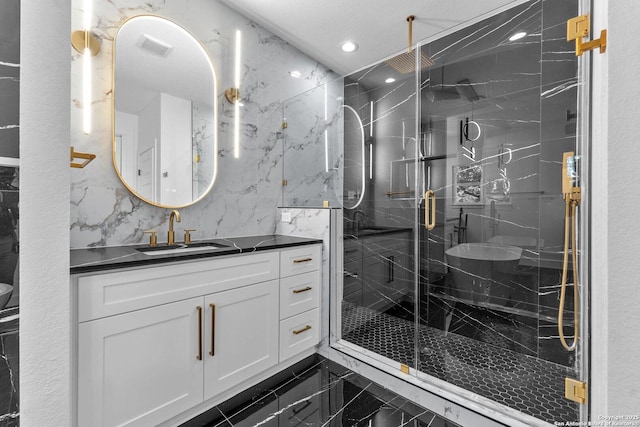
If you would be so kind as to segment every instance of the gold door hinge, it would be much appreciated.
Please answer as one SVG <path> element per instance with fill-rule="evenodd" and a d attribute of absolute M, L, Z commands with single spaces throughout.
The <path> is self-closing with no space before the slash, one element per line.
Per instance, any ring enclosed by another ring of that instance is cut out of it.
<path fill-rule="evenodd" d="M 570 400 L 574 401 L 583 405 L 586 401 L 587 395 L 587 383 L 574 379 L 566 377 L 565 380 L 565 397 Z"/>
<path fill-rule="evenodd" d="M 283 121 L 282 124 L 282 129 L 287 129 L 288 125 L 286 121 Z"/>
<path fill-rule="evenodd" d="M 590 16 L 586 14 L 567 20 L 567 41 L 575 40 L 576 50 L 576 56 L 581 56 L 584 52 L 598 48 L 600 49 L 600 53 L 604 53 L 606 51 L 607 41 L 607 30 L 601 30 L 600 37 L 601 38 L 590 41 L 584 43 L 582 39 L 589 36 L 590 28 Z"/>
<path fill-rule="evenodd" d="M 284 186 L 282 187 L 287 186 L 288 183 L 286 179 L 283 179 L 282 182 L 282 186 Z"/>

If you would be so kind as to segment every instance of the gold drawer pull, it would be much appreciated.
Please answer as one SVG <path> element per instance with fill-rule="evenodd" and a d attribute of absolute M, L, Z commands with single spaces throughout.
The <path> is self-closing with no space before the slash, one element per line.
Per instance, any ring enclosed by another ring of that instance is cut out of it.
<path fill-rule="evenodd" d="M 302 288 L 304 289 L 299 289 L 293 290 L 293 293 L 296 294 L 301 293 L 312 290 L 312 287 L 306 286 L 308 287 Z"/>
<path fill-rule="evenodd" d="M 306 258 L 294 260 L 293 259 L 293 263 L 297 264 L 300 263 L 308 262 L 313 260 L 313 258 L 309 257 L 310 258 Z"/>
<path fill-rule="evenodd" d="M 198 360 L 202 360 L 202 309 L 201 305 L 196 307 L 198 314 L 198 353 L 196 359 Z"/>
<path fill-rule="evenodd" d="M 294 330 L 293 333 L 295 335 L 297 335 L 311 329 L 311 326 L 309 325 L 307 325 L 303 328 L 298 330 Z"/>

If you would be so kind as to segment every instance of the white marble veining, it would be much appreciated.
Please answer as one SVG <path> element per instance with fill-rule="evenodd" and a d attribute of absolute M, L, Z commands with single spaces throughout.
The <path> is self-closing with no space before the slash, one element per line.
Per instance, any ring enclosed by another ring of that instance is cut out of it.
<path fill-rule="evenodd" d="M 320 207 L 327 203 L 332 207 L 342 207 L 343 146 L 344 134 L 344 109 L 342 108 L 344 97 L 343 80 L 339 79 L 308 91 L 286 101 L 284 105 L 284 116 L 287 126 L 283 133 L 284 137 L 284 177 L 287 181 L 284 191 L 283 206 Z"/>
<path fill-rule="evenodd" d="M 71 49 L 72 71 L 71 108 L 71 143 L 77 150 L 97 154 L 97 159 L 84 169 L 73 170 L 71 180 L 71 248 L 118 245 L 143 242 L 143 230 L 158 229 L 160 242 L 165 240 L 169 211 L 142 203 L 125 189 L 114 172 L 111 159 L 112 49 L 113 38 L 119 26 L 126 18 L 141 14 L 153 14 L 171 19 L 185 28 L 201 41 L 213 60 L 218 80 L 219 140 L 217 180 L 212 191 L 200 203 L 181 209 L 182 221 L 177 228 L 195 228 L 193 239 L 264 234 L 275 232 L 276 210 L 282 199 L 282 101 L 336 77 L 329 70 L 261 27 L 218 2 L 194 0 L 187 3 L 177 0 L 153 0 L 142 3 L 131 0 L 94 3 L 93 30 L 101 41 L 101 53 L 93 59 L 92 133 L 85 136 L 82 131 L 82 70 L 80 56 Z M 242 105 L 240 112 L 240 158 L 233 158 L 233 123 L 236 118 L 232 107 L 224 98 L 223 91 L 233 83 L 233 48 L 236 28 L 243 32 L 241 87 Z M 73 28 L 80 28 L 82 20 L 82 1 L 73 1 Z M 205 141 L 210 131 L 207 126 L 196 126 L 197 141 Z M 300 71 L 301 79 L 294 79 L 288 74 L 293 69 Z M 202 150 L 202 158 L 212 155 Z"/>

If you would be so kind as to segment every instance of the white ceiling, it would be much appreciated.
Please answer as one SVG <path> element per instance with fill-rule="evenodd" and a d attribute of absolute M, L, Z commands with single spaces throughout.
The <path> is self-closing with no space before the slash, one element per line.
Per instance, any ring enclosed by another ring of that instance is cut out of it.
<path fill-rule="evenodd" d="M 446 33 L 468 21 L 474 21 L 523 2 L 522 0 L 324 0 L 220 0 L 226 5 L 258 23 L 313 58 L 340 74 L 347 74 L 403 51 L 408 47 L 408 32 L 407 17 L 414 14 L 413 31 L 413 43 L 431 38 L 440 33 Z M 359 44 L 359 49 L 352 53 L 343 53 L 339 47 L 348 39 Z"/>

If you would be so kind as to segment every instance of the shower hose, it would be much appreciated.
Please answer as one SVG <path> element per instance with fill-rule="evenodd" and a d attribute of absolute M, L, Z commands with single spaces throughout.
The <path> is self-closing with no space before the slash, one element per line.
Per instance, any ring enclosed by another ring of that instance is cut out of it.
<path fill-rule="evenodd" d="M 562 346 L 568 351 L 575 351 L 578 342 L 579 320 L 579 296 L 577 258 L 576 237 L 576 215 L 579 199 L 572 198 L 571 195 L 565 195 L 565 214 L 564 247 L 563 267 L 560 296 L 558 318 L 558 328 L 559 336 Z M 569 241 L 571 237 L 571 246 L 573 273 L 574 319 L 574 337 L 572 345 L 568 345 L 564 335 L 563 324 L 564 307 L 565 301 L 568 270 L 569 252 Z"/>

